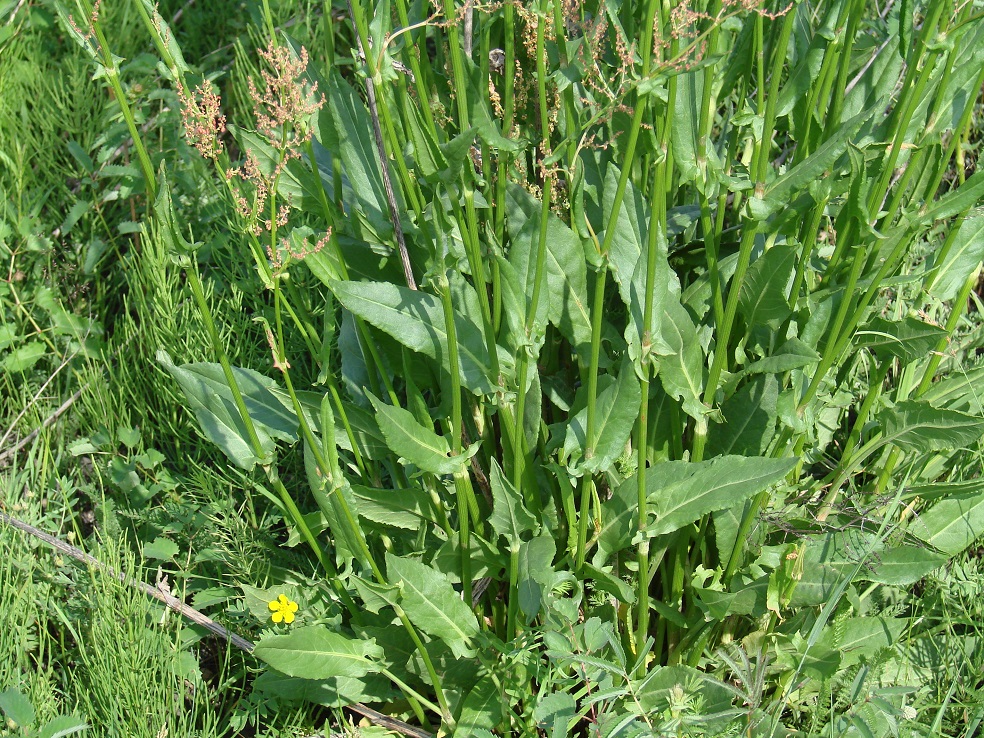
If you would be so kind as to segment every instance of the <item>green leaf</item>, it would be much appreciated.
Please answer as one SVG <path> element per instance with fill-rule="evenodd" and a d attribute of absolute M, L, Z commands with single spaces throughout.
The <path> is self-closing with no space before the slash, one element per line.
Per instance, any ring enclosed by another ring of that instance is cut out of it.
<path fill-rule="evenodd" d="M 673 398 L 681 401 L 684 411 L 693 418 L 700 418 L 709 411 L 702 401 L 702 394 L 706 379 L 706 369 L 702 350 L 695 326 L 688 312 L 676 298 L 666 300 L 661 320 L 657 320 L 660 326 L 659 331 L 669 351 L 660 357 L 658 375 L 665 391 Z"/>
<path fill-rule="evenodd" d="M 625 334 L 632 358 L 640 361 L 642 357 L 642 334 L 647 287 L 649 215 L 651 210 L 638 190 L 628 181 L 616 221 L 608 255 L 609 268 L 618 286 L 620 295 L 629 312 L 629 322 Z M 668 264 L 666 239 L 663 233 L 657 233 L 656 248 L 656 267 L 653 286 L 652 323 L 650 329 L 650 342 L 655 353 L 664 356 L 679 354 L 681 348 L 664 329 L 667 313 L 679 306 L 680 287 L 678 278 Z M 609 166 L 604 185 L 604 207 L 606 211 L 613 207 L 620 173 L 615 166 Z M 680 330 L 681 326 L 668 326 L 668 332 L 672 334 Z"/>
<path fill-rule="evenodd" d="M 796 194 L 806 190 L 813 181 L 822 178 L 845 152 L 851 142 L 863 126 L 882 105 L 876 104 L 841 124 L 837 128 L 811 155 L 768 185 L 765 190 L 764 203 L 766 211 L 759 216 L 771 215 L 787 205 Z"/>
<path fill-rule="evenodd" d="M 627 604 L 635 603 L 636 596 L 635 591 L 630 584 L 611 572 L 586 562 L 582 567 L 581 574 L 584 578 L 593 580 L 595 588 L 614 597 L 620 602 Z"/>
<path fill-rule="evenodd" d="M 528 625 L 540 612 L 544 592 L 550 587 L 555 575 L 553 563 L 556 552 L 556 545 L 552 536 L 544 534 L 520 543 L 519 552 L 519 566 L 518 585 L 519 609 L 525 616 L 524 624 Z"/>
<path fill-rule="evenodd" d="M 454 474 L 463 471 L 468 460 L 477 450 L 481 442 L 476 442 L 463 454 L 456 456 L 450 456 L 450 447 L 444 436 L 439 436 L 431 429 L 423 427 L 409 411 L 384 403 L 370 393 L 367 393 L 376 411 L 376 420 L 391 450 L 423 471 L 439 475 Z"/>
<path fill-rule="evenodd" d="M 588 408 L 584 408 L 570 420 L 565 439 L 563 457 L 575 468 L 578 475 L 606 472 L 623 452 L 638 416 L 641 397 L 641 387 L 631 363 L 626 356 L 623 361 L 617 378 L 613 380 L 610 375 L 604 375 L 599 384 L 599 392 L 596 398 L 595 431 L 596 443 L 591 457 L 587 458 L 586 437 Z"/>
<path fill-rule="evenodd" d="M 912 47 L 912 38 L 914 18 L 913 0 L 900 0 L 899 11 L 899 29 L 897 50 L 904 63 Z"/>
<path fill-rule="evenodd" d="M 877 317 L 871 318 L 866 325 L 857 332 L 855 341 L 857 345 L 869 348 L 882 360 L 892 357 L 898 359 L 904 364 L 926 357 L 948 333 L 944 329 L 919 320 L 910 315 L 899 321 L 890 321 Z"/>
<path fill-rule="evenodd" d="M 314 625 L 296 629 L 285 635 L 266 636 L 256 644 L 253 654 L 274 668 L 290 676 L 319 680 L 335 677 L 359 677 L 379 671 L 380 667 L 375 661 L 383 657 L 382 649 L 377 646 L 374 641 L 350 638 L 334 632 L 323 626 Z"/>
<path fill-rule="evenodd" d="M 984 415 L 984 408 L 979 388 L 984 380 L 984 366 L 958 372 L 935 383 L 919 398 L 929 403 L 935 407 L 944 407 L 948 409 L 962 411 L 977 415 Z"/>
<path fill-rule="evenodd" d="M 171 184 L 168 178 L 166 164 L 162 161 L 158 178 L 158 193 L 154 204 L 153 215 L 159 233 L 165 246 L 173 257 L 183 258 L 194 252 L 201 244 L 191 242 L 186 239 L 176 216 L 171 196 Z"/>
<path fill-rule="evenodd" d="M 378 242 L 385 242 L 393 235 L 393 227 L 388 214 L 388 208 L 370 115 L 361 98 L 345 80 L 336 68 L 331 68 L 327 82 L 320 86 L 327 96 L 327 105 L 323 106 L 318 116 L 315 131 L 318 140 L 341 161 L 352 198 L 346 200 L 350 208 L 356 208 L 368 226 L 362 235 L 373 235 Z"/>
<path fill-rule="evenodd" d="M 874 553 L 866 567 L 859 573 L 858 578 L 877 583 L 902 587 L 911 585 L 927 576 L 945 564 L 949 558 L 924 547 L 912 546 L 900 546 Z"/>
<path fill-rule="evenodd" d="M 60 738 L 82 732 L 90 727 L 83 719 L 73 715 L 59 715 L 48 722 L 38 731 L 38 738 Z"/>
<path fill-rule="evenodd" d="M 688 696 L 701 698 L 701 706 L 702 714 L 708 717 L 728 711 L 732 705 L 733 693 L 717 681 L 698 670 L 688 666 L 677 665 L 675 666 L 655 667 L 655 674 L 648 674 L 635 695 L 641 709 L 650 714 L 658 714 L 669 708 L 672 690 L 679 686 L 686 689 Z"/>
<path fill-rule="evenodd" d="M 362 677 L 337 677 L 321 680 L 308 679 L 289 676 L 272 669 L 259 675 L 253 683 L 253 688 L 257 694 L 273 696 L 282 703 L 303 702 L 335 708 L 340 708 L 358 702 L 385 702 L 392 698 L 393 691 L 385 677 L 373 674 Z"/>
<path fill-rule="evenodd" d="M 766 489 L 783 478 L 797 463 L 797 459 L 772 459 L 760 457 L 723 456 L 704 462 L 673 461 L 655 465 L 646 470 L 646 485 L 648 501 L 656 520 L 646 528 L 653 535 L 670 533 L 696 521 L 706 514 L 734 506 Z M 624 482 L 620 487 L 637 485 L 634 476 Z"/>
<path fill-rule="evenodd" d="M 469 738 L 478 729 L 490 730 L 497 727 L 502 718 L 502 707 L 504 698 L 497 686 L 497 680 L 490 674 L 484 674 L 468 693 L 464 699 L 455 730 L 454 735 Z"/>
<path fill-rule="evenodd" d="M 426 490 L 414 488 L 404 489 L 378 489 L 353 484 L 352 492 L 358 501 L 359 516 L 376 523 L 415 531 L 420 529 L 421 522 L 429 522 L 437 524 L 437 517 L 434 512 L 430 494 Z"/>
<path fill-rule="evenodd" d="M 909 526 L 909 531 L 925 542 L 950 555 L 957 555 L 969 547 L 984 534 L 984 482 L 980 482 L 976 491 L 958 493 L 941 500 L 927 510 L 923 511 Z"/>
<path fill-rule="evenodd" d="M 20 727 L 25 728 L 33 724 L 35 717 L 35 712 L 30 700 L 14 686 L 0 693 L 0 707 L 7 719 L 12 721 Z"/>
<path fill-rule="evenodd" d="M 898 403 L 894 408 L 887 408 L 877 416 L 883 427 L 884 440 L 904 450 L 916 452 L 949 450 L 971 445 L 978 441 L 984 433 L 984 419 L 954 411 L 935 408 L 923 401 L 907 401 Z"/>
<path fill-rule="evenodd" d="M 539 309 L 546 318 L 536 317 L 544 324 L 547 320 L 554 325 L 579 354 L 586 357 L 590 353 L 591 333 L 590 311 L 587 302 L 587 272 L 583 249 L 576 234 L 552 213 L 548 216 L 544 281 L 539 300 Z M 511 247 L 508 259 L 515 271 L 525 298 L 524 313 L 528 311 L 533 291 L 542 205 L 520 185 L 510 183 L 507 187 L 507 213 Z"/>
<path fill-rule="evenodd" d="M 612 555 L 624 549 L 630 544 L 638 516 L 638 500 L 636 483 L 626 481 L 613 490 L 612 496 L 602 503 L 602 525 L 597 534 L 597 551 L 593 559 L 595 566 L 602 566 L 609 561 Z"/>
<path fill-rule="evenodd" d="M 739 307 L 746 324 L 750 328 L 757 325 L 764 325 L 774 330 L 791 314 L 787 294 L 796 267 L 797 251 L 790 245 L 777 245 L 769 249 L 751 264 L 740 292 Z"/>
<path fill-rule="evenodd" d="M 175 366 L 166 352 L 159 351 L 156 358 L 172 375 L 181 387 L 205 435 L 214 443 L 237 465 L 249 471 L 260 460 L 255 456 L 245 425 L 233 399 L 233 395 L 220 365 L 207 363 Z M 278 389 L 275 381 L 249 369 L 233 367 L 233 376 L 239 388 L 260 443 L 264 459 L 271 457 L 275 448 L 275 438 L 291 443 L 296 441 L 297 418 L 276 396 L 272 390 Z"/>
<path fill-rule="evenodd" d="M 699 109 L 701 104 L 704 74 L 703 70 L 693 70 L 676 76 L 677 91 L 674 100 L 675 106 L 670 127 L 672 149 L 674 154 L 673 160 L 680 170 L 681 176 L 680 180 L 681 184 L 697 180 L 700 172 L 697 166 L 698 156 L 698 124 L 701 114 Z"/>
<path fill-rule="evenodd" d="M 726 454 L 733 454 L 745 456 L 757 456 L 762 454 L 772 439 L 777 415 L 778 382 L 774 374 L 755 376 L 722 405 L 723 423 L 711 424 L 708 435 L 708 457 Z"/>
<path fill-rule="evenodd" d="M 445 371 L 449 371 L 448 338 L 445 328 L 443 308 L 438 297 L 418 290 L 412 290 L 389 283 L 357 282 L 339 281 L 331 285 L 337 299 L 350 311 L 391 336 L 408 348 L 436 360 Z M 463 387 L 477 395 L 488 394 L 494 391 L 489 357 L 481 328 L 466 317 L 455 311 L 454 318 L 458 342 L 460 376 Z"/>
<path fill-rule="evenodd" d="M 30 369 L 44 356 L 47 351 L 46 345 L 40 341 L 30 341 L 13 350 L 10 354 L 5 357 L 2 363 L 3 369 L 8 372 L 17 373 L 25 372 Z"/>
<path fill-rule="evenodd" d="M 914 225 L 928 225 L 938 220 L 946 219 L 962 213 L 979 204 L 984 195 L 984 171 L 977 171 L 960 185 L 946 193 L 943 197 L 933 203 L 931 207 L 921 212 Z"/>
<path fill-rule="evenodd" d="M 523 533 L 534 531 L 538 527 L 537 520 L 525 507 L 521 496 L 510 481 L 506 478 L 497 461 L 493 458 L 489 477 L 493 496 L 493 512 L 488 521 L 496 533 L 506 538 L 511 548 L 518 547 Z"/>
<path fill-rule="evenodd" d="M 984 262 L 984 213 L 978 211 L 962 220 L 949 250 L 943 263 L 934 265 L 934 274 L 928 289 L 930 295 L 941 300 L 954 300 L 966 281 Z"/>
<path fill-rule="evenodd" d="M 447 576 L 417 561 L 396 556 L 386 552 L 386 564 L 390 583 L 399 585 L 402 591 L 401 604 L 411 621 L 425 632 L 444 641 L 459 659 L 473 655 L 471 639 L 479 633 L 478 623 L 470 607 L 464 603 Z"/>
<path fill-rule="evenodd" d="M 799 339 L 795 338 L 790 338 L 772 355 L 749 364 L 744 370 L 744 374 L 766 373 L 771 374 L 779 374 L 819 362 L 820 356 L 814 349 Z"/>
<path fill-rule="evenodd" d="M 898 618 L 872 617 L 852 617 L 834 627 L 827 627 L 817 644 L 823 650 L 829 649 L 839 651 L 841 655 L 841 668 L 847 668 L 857 663 L 861 658 L 874 656 L 879 650 L 894 647 L 906 628 L 907 620 Z"/>
<path fill-rule="evenodd" d="M 169 539 L 161 537 L 157 537 L 154 541 L 146 543 L 143 547 L 142 552 L 143 556 L 148 559 L 154 559 L 167 561 L 172 559 L 179 553 L 179 548 L 174 542 Z"/>

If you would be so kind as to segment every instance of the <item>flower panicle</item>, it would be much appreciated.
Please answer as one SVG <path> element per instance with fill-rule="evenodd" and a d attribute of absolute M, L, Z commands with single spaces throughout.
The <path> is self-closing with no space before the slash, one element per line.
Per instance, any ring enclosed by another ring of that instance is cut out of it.
<path fill-rule="evenodd" d="M 214 92 L 208 82 L 204 82 L 195 89 L 190 91 L 181 88 L 178 93 L 182 111 L 182 118 L 186 139 L 206 158 L 216 160 L 222 152 L 221 136 L 226 132 L 226 118 L 221 112 L 221 100 L 218 94 Z"/>
<path fill-rule="evenodd" d="M 279 140 L 282 149 L 293 148 L 306 142 L 312 136 L 307 120 L 322 107 L 326 99 L 324 94 L 318 95 L 315 87 L 309 82 L 302 79 L 308 65 L 308 51 L 302 46 L 296 58 L 289 48 L 275 45 L 272 40 L 265 50 L 258 50 L 259 55 L 269 68 L 261 71 L 263 90 L 259 90 L 252 79 L 248 80 L 249 95 L 253 102 L 258 130 L 273 141 Z"/>

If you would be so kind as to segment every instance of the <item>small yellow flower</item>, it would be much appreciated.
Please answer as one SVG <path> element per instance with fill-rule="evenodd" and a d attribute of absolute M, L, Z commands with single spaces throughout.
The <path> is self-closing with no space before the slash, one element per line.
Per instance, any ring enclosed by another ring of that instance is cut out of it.
<path fill-rule="evenodd" d="M 271 617 L 274 623 L 278 623 L 283 622 L 289 624 L 293 622 L 295 618 L 294 614 L 298 609 L 297 603 L 288 599 L 286 595 L 280 594 L 277 599 L 268 603 L 269 608 L 272 612 Z"/>

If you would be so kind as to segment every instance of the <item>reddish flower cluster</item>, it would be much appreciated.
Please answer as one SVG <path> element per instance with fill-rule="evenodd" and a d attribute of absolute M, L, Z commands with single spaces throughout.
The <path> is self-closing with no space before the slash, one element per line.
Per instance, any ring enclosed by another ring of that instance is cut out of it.
<path fill-rule="evenodd" d="M 276 47 L 271 41 L 267 49 L 257 52 L 271 69 L 260 72 L 265 86 L 261 94 L 251 79 L 248 83 L 250 95 L 253 101 L 258 130 L 274 141 L 279 141 L 282 148 L 291 148 L 306 141 L 311 135 L 307 119 L 321 108 L 325 101 L 324 94 L 319 99 L 313 86 L 309 82 L 300 80 L 308 65 L 308 53 L 302 46 L 299 57 L 295 58 L 288 47 Z"/>
<path fill-rule="evenodd" d="M 180 88 L 179 94 L 182 110 L 182 117 L 186 138 L 206 158 L 217 159 L 222 150 L 220 138 L 226 131 L 226 119 L 220 110 L 221 100 L 208 83 L 204 81 L 199 87 L 190 92 Z"/>
<path fill-rule="evenodd" d="M 69 14 L 68 19 L 72 28 L 88 45 L 96 35 L 95 30 L 95 25 L 99 19 L 100 8 L 102 0 L 97 0 L 94 4 L 85 30 L 79 27 L 73 15 Z"/>

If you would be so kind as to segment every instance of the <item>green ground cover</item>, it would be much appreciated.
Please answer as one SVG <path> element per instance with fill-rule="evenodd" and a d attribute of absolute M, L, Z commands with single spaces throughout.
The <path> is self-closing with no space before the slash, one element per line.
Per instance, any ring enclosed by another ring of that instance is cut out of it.
<path fill-rule="evenodd" d="M 785 3 L 586 0 L 521 3 L 248 1 L 244 3 L 0 1 L 0 553 L 0 706 L 3 735 L 249 736 L 310 734 L 508 736 L 975 736 L 984 720 L 984 616 L 980 278 L 984 257 L 984 173 L 978 170 L 984 76 L 984 8 L 973 2 L 822 0 Z M 80 551 L 51 548 L 12 519 L 54 535 Z"/>

